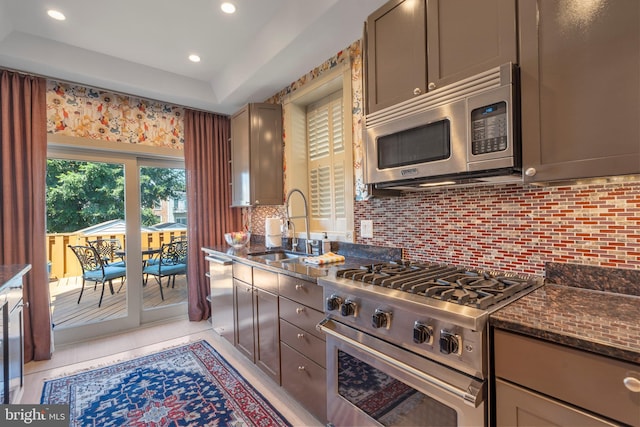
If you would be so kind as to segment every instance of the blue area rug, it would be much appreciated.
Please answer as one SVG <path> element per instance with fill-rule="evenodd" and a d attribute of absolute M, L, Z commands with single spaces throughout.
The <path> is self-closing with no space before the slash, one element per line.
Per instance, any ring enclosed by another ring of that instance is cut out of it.
<path fill-rule="evenodd" d="M 284 417 L 205 341 L 200 341 L 114 365 L 44 382 L 41 404 L 70 404 L 70 426 L 158 426 L 291 426 Z"/>

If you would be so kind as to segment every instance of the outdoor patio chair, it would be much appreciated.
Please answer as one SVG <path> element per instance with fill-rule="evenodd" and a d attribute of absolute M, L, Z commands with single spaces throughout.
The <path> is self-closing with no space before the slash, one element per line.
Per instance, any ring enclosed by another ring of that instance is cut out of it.
<path fill-rule="evenodd" d="M 122 246 L 119 239 L 97 239 L 99 240 L 87 241 L 88 244 L 96 249 L 102 258 L 105 265 L 123 267 L 127 266 L 124 259 Z M 123 286 L 124 286 L 125 280 L 123 280 L 117 292 L 119 293 Z"/>
<path fill-rule="evenodd" d="M 112 279 L 123 278 L 123 283 L 126 276 L 126 267 L 115 265 L 105 265 L 99 252 L 93 246 L 76 246 L 68 245 L 70 249 L 74 252 L 80 263 L 83 271 L 82 278 L 82 286 L 77 304 L 79 304 L 83 293 L 86 282 L 94 282 L 94 290 L 98 283 L 102 283 L 102 288 L 98 306 L 100 307 L 104 296 L 105 284 L 108 282 L 111 294 L 114 294 Z"/>
<path fill-rule="evenodd" d="M 160 287 L 162 300 L 164 300 L 162 289 L 162 277 L 168 277 L 167 288 L 170 284 L 175 288 L 175 275 L 187 274 L 187 260 L 188 244 L 186 239 L 167 243 L 162 245 L 161 249 L 158 254 L 154 257 L 155 262 L 147 264 L 143 270 L 144 275 L 153 275 Z"/>
<path fill-rule="evenodd" d="M 122 246 L 119 239 L 96 239 L 98 240 L 87 241 L 88 244 L 96 249 L 102 258 L 106 265 L 125 266 L 125 262 L 123 256 L 118 254 L 118 252 L 122 252 Z M 116 261 L 119 259 L 121 261 Z"/>

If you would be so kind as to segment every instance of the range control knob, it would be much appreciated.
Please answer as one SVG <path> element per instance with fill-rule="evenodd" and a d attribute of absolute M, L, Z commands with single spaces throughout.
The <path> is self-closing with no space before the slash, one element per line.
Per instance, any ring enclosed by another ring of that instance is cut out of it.
<path fill-rule="evenodd" d="M 356 308 L 356 304 L 354 301 L 347 299 L 341 306 L 341 312 L 342 316 L 355 316 Z"/>
<path fill-rule="evenodd" d="M 426 343 L 430 345 L 433 343 L 433 328 L 420 322 L 416 321 L 414 325 L 413 332 L 413 341 L 419 344 Z"/>
<path fill-rule="evenodd" d="M 389 329 L 391 322 L 391 311 L 385 311 L 381 309 L 376 309 L 374 314 L 372 316 L 372 328 L 380 328 L 385 327 Z"/>
<path fill-rule="evenodd" d="M 440 333 L 440 352 L 446 354 L 460 354 L 461 348 L 460 337 L 447 331 L 442 330 Z"/>
<path fill-rule="evenodd" d="M 342 304 L 342 298 L 336 295 L 332 295 L 326 299 L 326 307 L 327 311 L 334 311 L 339 309 L 341 304 Z"/>

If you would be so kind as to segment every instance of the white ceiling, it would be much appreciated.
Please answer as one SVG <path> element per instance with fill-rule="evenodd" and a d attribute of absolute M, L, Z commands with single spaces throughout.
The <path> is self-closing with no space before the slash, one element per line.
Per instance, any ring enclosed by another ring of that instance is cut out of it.
<path fill-rule="evenodd" d="M 365 17 L 387 0 L 231 0 L 238 6 L 235 15 L 222 14 L 219 6 L 222 0 L 0 0 L 0 67 L 29 72 L 53 78 L 230 115 L 246 102 L 262 102 L 361 37 Z M 68 18 L 64 21 L 55 21 L 45 14 L 50 7 L 59 10 Z M 197 53 L 202 59 L 200 63 L 192 63 L 187 58 L 190 53 Z"/>

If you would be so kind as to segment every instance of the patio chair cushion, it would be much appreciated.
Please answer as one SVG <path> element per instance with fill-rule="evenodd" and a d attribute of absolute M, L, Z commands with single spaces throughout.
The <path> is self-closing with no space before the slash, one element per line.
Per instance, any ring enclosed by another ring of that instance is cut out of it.
<path fill-rule="evenodd" d="M 102 270 L 98 269 L 99 270 L 89 271 L 85 272 L 84 276 L 86 280 L 99 281 L 105 280 L 106 281 L 125 276 L 126 274 L 126 268 L 123 266 L 117 266 L 109 265 L 104 267 L 104 279 L 102 275 Z"/>
<path fill-rule="evenodd" d="M 186 274 L 187 266 L 185 263 L 171 264 L 161 264 L 157 264 L 149 265 L 143 269 L 143 274 L 149 274 L 157 276 L 167 276 L 179 274 Z"/>

